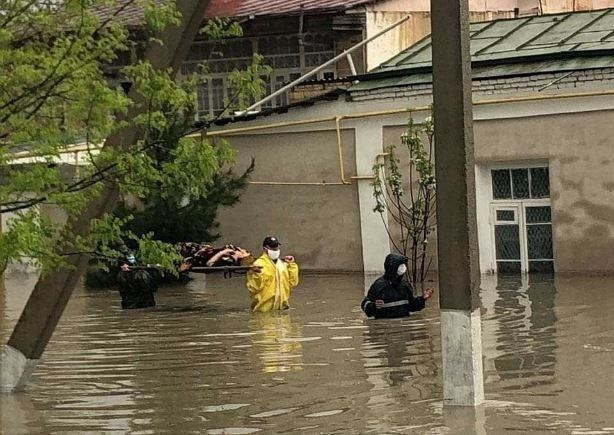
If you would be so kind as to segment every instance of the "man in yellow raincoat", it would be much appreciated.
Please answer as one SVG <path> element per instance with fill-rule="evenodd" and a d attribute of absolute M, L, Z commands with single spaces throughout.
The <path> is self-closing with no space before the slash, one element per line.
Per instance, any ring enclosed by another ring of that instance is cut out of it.
<path fill-rule="evenodd" d="M 299 284 L 299 268 L 292 256 L 280 257 L 280 243 L 276 237 L 268 236 L 263 240 L 263 255 L 253 262 L 253 269 L 248 272 L 247 285 L 252 300 L 251 307 L 253 311 L 264 312 L 275 310 L 283 310 L 289 308 L 290 291 Z"/>

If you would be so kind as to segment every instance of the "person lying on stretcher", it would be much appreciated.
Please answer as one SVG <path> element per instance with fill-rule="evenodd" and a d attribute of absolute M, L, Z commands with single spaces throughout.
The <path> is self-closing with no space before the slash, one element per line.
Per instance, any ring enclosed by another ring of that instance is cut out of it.
<path fill-rule="evenodd" d="M 181 247 L 182 256 L 184 256 L 184 262 L 181 267 L 181 270 L 188 270 L 192 267 L 215 267 L 238 266 L 249 266 L 254 260 L 250 253 L 243 248 L 228 244 L 221 248 L 216 248 L 207 244 L 202 245 L 190 244 L 185 244 Z"/>

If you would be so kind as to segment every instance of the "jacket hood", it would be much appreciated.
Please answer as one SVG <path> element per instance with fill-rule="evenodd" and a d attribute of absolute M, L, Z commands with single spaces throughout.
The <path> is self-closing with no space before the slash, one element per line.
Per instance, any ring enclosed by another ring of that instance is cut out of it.
<path fill-rule="evenodd" d="M 402 277 L 397 276 L 397 271 L 398 267 L 402 264 L 407 264 L 409 258 L 399 254 L 394 253 L 387 255 L 384 264 L 385 273 L 384 276 L 387 280 L 392 281 L 399 281 Z"/>

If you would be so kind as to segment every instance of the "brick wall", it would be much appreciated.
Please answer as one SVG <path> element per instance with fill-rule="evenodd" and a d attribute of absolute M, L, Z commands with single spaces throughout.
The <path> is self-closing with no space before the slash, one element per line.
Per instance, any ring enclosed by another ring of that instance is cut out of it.
<path fill-rule="evenodd" d="M 350 81 L 333 80 L 329 82 L 325 82 L 307 83 L 296 86 L 290 93 L 290 103 L 305 100 L 323 95 L 335 89 L 341 88 L 348 89 L 351 85 Z"/>
<path fill-rule="evenodd" d="M 578 70 L 572 73 L 568 72 L 548 73 L 504 78 L 478 79 L 473 81 L 473 94 L 477 96 L 524 93 L 534 93 L 542 91 L 569 90 L 580 88 L 603 87 L 609 85 L 614 85 L 614 68 L 600 68 L 602 69 Z M 426 83 L 406 86 L 392 87 L 367 91 L 352 92 L 352 100 L 359 101 L 389 99 L 406 99 L 412 97 L 428 96 L 432 95 L 432 84 Z"/>

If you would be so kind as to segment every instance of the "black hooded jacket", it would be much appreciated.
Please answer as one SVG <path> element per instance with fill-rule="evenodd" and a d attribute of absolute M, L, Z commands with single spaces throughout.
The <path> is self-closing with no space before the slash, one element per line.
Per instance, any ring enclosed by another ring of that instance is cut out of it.
<path fill-rule="evenodd" d="M 410 312 L 422 310 L 425 306 L 425 300 L 421 297 L 414 297 L 411 285 L 401 276 L 397 274 L 398 267 L 402 264 L 407 264 L 408 258 L 398 254 L 389 254 L 384 261 L 385 275 L 377 279 L 371 286 L 367 295 L 361 303 L 361 307 L 368 317 L 383 318 L 393 318 L 409 316 Z M 378 309 L 375 306 L 375 300 L 383 300 L 385 304 L 384 308 Z"/>

